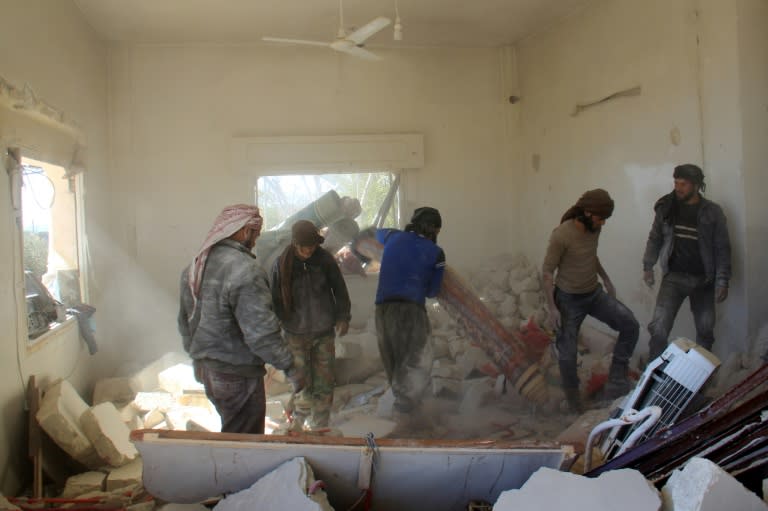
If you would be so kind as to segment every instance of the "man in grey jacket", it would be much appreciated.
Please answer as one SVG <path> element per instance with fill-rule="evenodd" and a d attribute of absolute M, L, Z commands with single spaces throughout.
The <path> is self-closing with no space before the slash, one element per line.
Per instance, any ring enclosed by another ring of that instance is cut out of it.
<path fill-rule="evenodd" d="M 192 264 L 183 271 L 181 279 L 181 303 L 178 322 L 184 348 L 193 359 L 196 377 L 205 385 L 206 393 L 221 417 L 223 432 L 263 434 L 265 417 L 264 364 L 269 363 L 285 372 L 297 391 L 304 387 L 304 373 L 295 365 L 291 351 L 282 337 L 278 320 L 274 313 L 266 274 L 257 263 L 251 252 L 260 233 L 262 220 L 257 207 L 241 204 L 227 207 L 220 213 Z"/>
<path fill-rule="evenodd" d="M 731 275 L 731 250 L 725 216 L 720 206 L 700 195 L 706 188 L 702 169 L 692 164 L 683 164 L 674 168 L 674 191 L 660 198 L 654 206 L 655 218 L 649 235 L 643 260 L 644 280 L 650 288 L 654 285 L 653 266 L 659 261 L 663 276 L 658 294 L 653 318 L 648 328 L 650 334 L 649 351 L 650 361 L 659 356 L 666 348 L 669 334 L 682 302 L 688 297 L 696 328 L 696 343 L 710 351 L 714 342 L 715 302 L 719 303 L 727 299 L 729 282 Z"/>

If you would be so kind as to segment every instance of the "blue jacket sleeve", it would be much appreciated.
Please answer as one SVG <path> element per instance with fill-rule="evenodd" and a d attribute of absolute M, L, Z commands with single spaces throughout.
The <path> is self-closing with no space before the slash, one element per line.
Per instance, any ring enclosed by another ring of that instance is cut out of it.
<path fill-rule="evenodd" d="M 437 248 L 439 250 L 429 283 L 429 285 L 426 296 L 431 298 L 436 296 L 440 290 L 444 274 L 446 263 L 444 250 Z"/>

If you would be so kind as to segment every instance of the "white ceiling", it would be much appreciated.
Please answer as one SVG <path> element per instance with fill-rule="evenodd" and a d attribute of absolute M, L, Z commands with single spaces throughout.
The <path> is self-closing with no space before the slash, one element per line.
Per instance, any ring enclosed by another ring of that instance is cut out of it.
<path fill-rule="evenodd" d="M 338 0 L 74 0 L 95 30 L 107 40 L 134 43 L 245 43 L 259 41 L 262 36 L 331 40 L 335 35 L 338 24 Z M 368 46 L 393 46 L 496 47 L 514 42 L 563 18 L 585 5 L 590 0 L 398 0 L 404 35 L 402 43 L 392 41 L 392 26 L 386 28 L 369 40 Z M 345 24 L 347 28 L 359 26 L 378 16 L 386 16 L 394 20 L 394 0 L 344 0 Z"/>

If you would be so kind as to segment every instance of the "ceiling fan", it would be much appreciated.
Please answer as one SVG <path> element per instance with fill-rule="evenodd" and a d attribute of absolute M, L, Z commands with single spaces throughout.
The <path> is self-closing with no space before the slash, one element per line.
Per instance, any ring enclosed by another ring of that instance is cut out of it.
<path fill-rule="evenodd" d="M 343 0 L 339 0 L 339 26 L 335 40 L 330 42 L 271 37 L 262 37 L 262 41 L 303 45 L 324 46 L 357 57 L 369 60 L 380 60 L 380 57 L 364 48 L 363 46 L 366 40 L 390 24 L 391 20 L 385 17 L 378 17 L 352 32 L 348 35 L 344 29 L 343 6 Z"/>

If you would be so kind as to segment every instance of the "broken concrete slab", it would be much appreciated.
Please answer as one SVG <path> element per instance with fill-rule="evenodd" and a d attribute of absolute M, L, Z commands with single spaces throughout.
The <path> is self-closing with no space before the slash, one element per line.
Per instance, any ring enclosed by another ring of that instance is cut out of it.
<path fill-rule="evenodd" d="M 391 434 L 395 429 L 397 424 L 394 421 L 379 417 L 373 417 L 369 415 L 355 415 L 345 422 L 335 427 L 341 432 L 344 437 L 363 438 L 369 433 L 373 433 L 376 438 L 384 438 Z"/>
<path fill-rule="evenodd" d="M 464 390 L 462 400 L 459 409 L 459 413 L 467 415 L 472 415 L 476 413 L 478 409 L 486 403 L 490 401 L 495 397 L 494 390 L 495 380 L 491 378 L 482 378 L 467 381 L 464 386 Z"/>
<path fill-rule="evenodd" d="M 69 477 L 66 481 L 65 486 L 61 494 L 61 498 L 69 499 L 74 498 L 87 493 L 94 492 L 99 492 L 104 490 L 104 483 L 107 476 L 104 472 L 90 471 Z"/>
<path fill-rule="evenodd" d="M 159 408 L 154 408 L 148 412 L 143 416 L 144 427 L 150 429 L 155 427 L 166 420 L 165 415 Z"/>
<path fill-rule="evenodd" d="M 339 339 L 335 339 L 335 355 L 336 359 L 354 359 L 354 360 L 362 358 L 363 354 L 363 349 L 359 344 Z"/>
<path fill-rule="evenodd" d="M 129 486 L 141 484 L 143 471 L 143 463 L 141 458 L 137 457 L 136 459 L 120 467 L 114 469 L 110 471 L 106 478 L 105 487 L 106 491 L 112 492 L 112 491 Z"/>
<path fill-rule="evenodd" d="M 37 420 L 41 427 L 53 440 L 60 447 L 70 456 L 89 468 L 97 468 L 103 464 L 94 447 L 81 426 L 80 420 L 82 415 L 88 410 L 88 406 L 82 399 L 70 383 L 65 380 L 60 380 L 48 389 L 43 396 L 40 408 L 36 415 Z"/>
<path fill-rule="evenodd" d="M 102 403 L 91 408 L 82 414 L 80 422 L 84 432 L 95 448 L 100 457 L 111 466 L 119 467 L 138 457 L 138 452 L 129 439 L 130 431 L 122 420 L 118 411 L 112 403 Z"/>
<path fill-rule="evenodd" d="M 661 499 L 657 491 L 640 472 L 628 469 L 612 471 L 593 479 L 567 472 L 562 472 L 548 468 L 539 468 L 520 489 L 514 489 L 503 492 L 493 507 L 494 511 L 549 511 L 563 508 L 594 511 L 614 511 L 619 508 L 623 511 L 659 511 L 661 507 Z"/>
<path fill-rule="evenodd" d="M 318 488 L 312 493 L 308 495 L 308 489 L 312 488 L 315 481 L 313 470 L 302 456 L 281 464 L 277 469 L 264 476 L 249 488 L 240 492 L 227 496 L 214 507 L 214 511 L 250 511 L 254 509 L 304 511 L 333 511 L 323 490 Z"/>
<path fill-rule="evenodd" d="M 141 416 L 132 404 L 128 404 L 121 407 L 118 410 L 124 423 L 125 423 L 129 430 L 141 429 L 145 427 Z"/>
<path fill-rule="evenodd" d="M 768 510 L 768 505 L 745 487 L 731 475 L 722 469 L 716 464 L 704 458 L 692 457 L 682 469 L 675 470 L 662 490 L 662 496 L 664 504 L 664 511 L 718 511 L 729 509 L 744 511 L 763 511 Z"/>
<path fill-rule="evenodd" d="M 96 382 L 93 394 L 93 404 L 96 405 L 104 402 L 123 403 L 128 403 L 132 401 L 140 389 L 139 384 L 133 378 L 125 377 L 115 377 L 102 379 Z"/>

